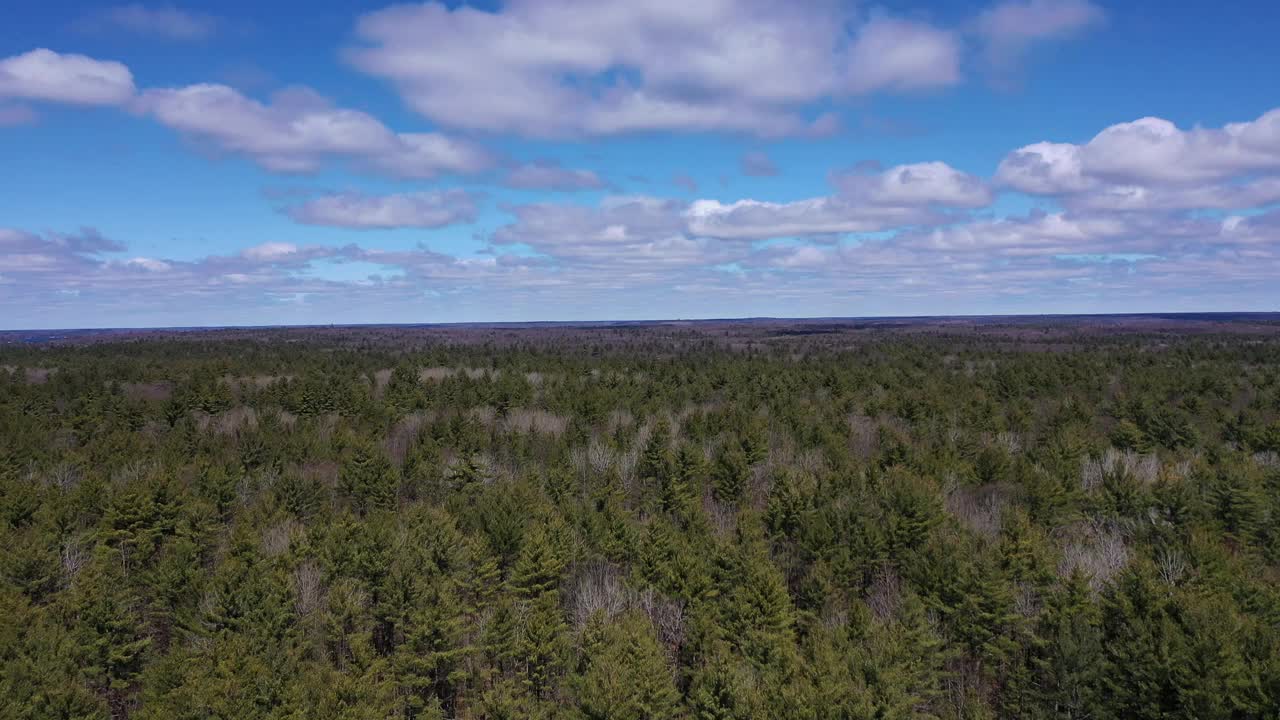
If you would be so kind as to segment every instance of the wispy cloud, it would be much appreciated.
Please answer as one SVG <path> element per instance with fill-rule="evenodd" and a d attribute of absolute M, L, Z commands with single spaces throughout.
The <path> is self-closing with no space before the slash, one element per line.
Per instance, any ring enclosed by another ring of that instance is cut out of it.
<path fill-rule="evenodd" d="M 693 194 L 698 192 L 699 186 L 696 180 L 688 174 L 678 173 L 672 179 L 672 183 L 677 187 L 687 193 Z"/>
<path fill-rule="evenodd" d="M 300 223 L 362 229 L 419 228 L 434 228 L 475 221 L 479 199 L 476 194 L 458 189 L 451 190 L 372 196 L 359 193 L 347 193 L 323 195 L 286 209 L 289 216 Z"/>
<path fill-rule="evenodd" d="M 503 185 L 510 188 L 532 190 L 567 191 L 596 190 L 607 187 L 607 183 L 598 176 L 594 171 L 562 167 L 558 161 L 543 159 L 530 163 L 522 164 L 512 168 L 505 174 L 502 180 Z"/>
<path fill-rule="evenodd" d="M 175 41 L 191 41 L 207 39 L 217 33 L 225 23 L 217 17 L 203 12 L 187 10 L 170 5 L 150 6 L 139 3 L 134 3 L 106 8 L 88 14 L 77 23 L 78 28 L 88 31 L 108 31 L 123 32 Z"/>
<path fill-rule="evenodd" d="M 979 15 L 973 26 L 984 47 L 985 60 L 999 82 L 1007 82 L 1023 70 L 1023 59 L 1028 50 L 1037 43 L 1067 38 L 1104 23 L 1107 16 L 1103 9 L 1089 0 L 1006 0 L 988 9 Z"/>
<path fill-rule="evenodd" d="M 15 103 L 9 104 L 0 104 L 0 127 L 5 127 L 28 124 L 34 123 L 38 118 L 36 111 L 26 105 Z"/>
<path fill-rule="evenodd" d="M 752 151 L 744 154 L 741 159 L 740 164 L 741 171 L 744 175 L 762 177 L 775 176 L 779 174 L 779 169 L 767 153 L 760 151 Z"/>

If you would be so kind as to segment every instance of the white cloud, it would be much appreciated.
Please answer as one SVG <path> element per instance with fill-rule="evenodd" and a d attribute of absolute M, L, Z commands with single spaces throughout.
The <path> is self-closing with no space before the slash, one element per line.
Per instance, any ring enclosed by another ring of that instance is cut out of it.
<path fill-rule="evenodd" d="M 85 228 L 74 234 L 53 233 L 42 236 L 10 228 L 0 227 L 0 271 L 9 272 L 44 273 L 71 273 L 93 266 L 100 261 L 103 253 L 118 252 L 125 249 L 122 244 L 104 237 L 93 228 Z"/>
<path fill-rule="evenodd" d="M 1063 197 L 1064 204 L 1073 209 L 1129 211 L 1156 210 L 1182 210 L 1191 209 L 1214 210 L 1249 209 L 1280 203 L 1280 177 L 1265 177 L 1236 183 L 1221 183 L 1166 187 L 1135 185 L 1106 185 L 1089 192 Z"/>
<path fill-rule="evenodd" d="M 353 193 L 325 195 L 287 209 L 288 214 L 299 223 L 362 229 L 415 227 L 420 228 L 434 228 L 475 221 L 478 197 L 464 190 L 455 189 L 444 191 L 420 192 L 375 196 Z"/>
<path fill-rule="evenodd" d="M 224 85 L 202 84 L 175 89 L 155 89 L 144 92 L 137 105 L 165 125 L 196 138 L 209 140 L 224 149 L 248 154 L 269 169 L 293 171 L 315 170 L 325 154 L 364 154 L 390 151 L 397 145 L 394 134 L 374 118 L 362 112 L 331 108 L 319 98 L 298 93 L 278 94 L 270 105 L 259 103 Z"/>
<path fill-rule="evenodd" d="M 1034 255 L 1095 252 L 1100 249 L 1100 243 L 1123 236 L 1131 230 L 1120 218 L 1098 217 L 1077 218 L 1060 213 L 1034 213 L 1024 218 L 1003 218 L 996 220 L 982 221 L 935 229 L 910 238 L 910 244 L 917 248 L 949 252 L 973 252 L 988 255 Z"/>
<path fill-rule="evenodd" d="M 1277 201 L 1280 179 L 1266 176 L 1280 174 L 1280 108 L 1266 113 L 1254 121 L 1229 124 L 1221 128 L 1181 129 L 1165 119 L 1150 117 L 1109 126 L 1083 145 L 1041 142 L 1015 150 L 1000 161 L 995 180 L 1005 187 L 1033 194 L 1057 196 L 1070 207 L 1100 209 L 1225 209 L 1263 206 Z"/>
<path fill-rule="evenodd" d="M 924 163 L 894 167 L 877 173 L 833 176 L 838 191 L 833 195 L 786 202 L 745 199 L 729 202 L 707 199 L 691 202 L 632 196 L 607 198 L 595 207 L 542 203 L 509 208 L 517 221 L 496 230 L 491 239 L 497 245 L 523 244 L 547 256 L 624 263 L 651 256 L 660 246 L 676 255 L 672 262 L 696 262 L 713 256 L 722 259 L 743 256 L 754 242 L 780 238 L 888 231 L 962 220 L 942 212 L 948 208 L 979 208 L 991 203 L 991 192 L 981 180 L 941 163 Z"/>
<path fill-rule="evenodd" d="M 755 240 L 795 236 L 874 232 L 943 222 L 948 219 L 934 208 L 978 208 L 990 205 L 992 193 L 981 179 L 957 170 L 939 161 L 896 166 L 876 173 L 849 172 L 832 174 L 831 179 L 837 190 L 835 195 L 782 203 L 747 199 L 726 203 L 713 200 L 700 200 L 691 204 L 685 212 L 690 233 L 700 236 L 739 240 Z"/>
<path fill-rule="evenodd" d="M 431 179 L 442 173 L 471 174 L 483 171 L 491 167 L 495 161 L 489 152 L 478 145 L 439 133 L 398 133 L 396 147 L 390 152 L 376 152 L 365 160 L 373 170 L 406 179 Z"/>
<path fill-rule="evenodd" d="M 673 286 L 713 272 L 712 268 L 748 257 L 751 250 L 747 243 L 734 243 L 690 235 L 683 213 L 685 203 L 642 196 L 609 197 L 594 207 L 541 203 L 510 208 L 516 220 L 494 232 L 490 239 L 496 249 L 521 245 L 537 255 L 523 258 L 519 276 L 524 284 L 570 284 L 590 302 L 600 302 L 589 293 L 611 292 L 624 288 L 649 287 L 660 293 L 670 293 Z"/>
<path fill-rule="evenodd" d="M 1064 143 L 1042 142 L 1026 146 L 1010 153 L 999 164 L 996 174 L 996 180 L 1006 186 L 1024 192 L 1036 194 L 1054 194 L 1076 192 L 1088 189 L 1092 183 L 1085 177 L 1078 145 Z"/>
<path fill-rule="evenodd" d="M 739 200 L 728 204 L 713 200 L 699 200 L 690 205 L 686 214 L 689 230 L 693 235 L 735 240 L 758 240 L 794 236 L 873 232 L 929 221 L 933 217 L 929 212 L 912 208 L 867 206 L 850 203 L 837 197 L 821 197 L 784 203 L 750 200 Z"/>
<path fill-rule="evenodd" d="M 1242 143 L 1242 136 L 1257 137 L 1257 123 L 1270 123 L 1270 116 L 1264 116 L 1254 123 L 1239 123 L 1220 130 L 1198 128 L 1185 131 L 1165 119 L 1149 117 L 1108 127 L 1080 148 L 1081 160 L 1087 172 L 1098 177 L 1121 181 L 1146 182 L 1191 182 L 1222 179 L 1242 171 L 1280 168 L 1280 143 Z"/>
<path fill-rule="evenodd" d="M 774 265 L 785 268 L 821 268 L 832 262 L 832 252 L 827 249 L 807 245 L 793 248 L 787 248 L 785 252 L 773 261 Z"/>
<path fill-rule="evenodd" d="M 395 133 L 368 113 L 336 107 L 310 89 L 295 88 L 273 94 L 270 104 L 254 100 L 225 85 L 201 84 L 172 89 L 151 89 L 141 94 L 135 107 L 155 117 L 159 122 L 197 140 L 204 141 L 221 150 L 247 155 L 266 169 L 281 172 L 308 172 L 317 170 L 327 158 L 347 158 L 360 169 L 405 178 L 428 179 L 443 173 L 473 173 L 491 166 L 491 158 L 481 148 L 434 133 Z"/>
<path fill-rule="evenodd" d="M 120 105 L 128 101 L 135 93 L 132 74 L 126 66 L 118 62 L 98 60 L 83 55 L 59 53 L 42 48 L 0 60 L 0 97 L 83 105 Z"/>
<path fill-rule="evenodd" d="M 664 130 L 708 131 L 723 130 L 772 135 L 828 130 L 834 118 L 806 123 L 800 109 L 819 100 L 873 92 L 912 90 L 950 85 L 959 80 L 959 44 L 953 33 L 912 21 L 878 18 L 860 24 L 845 3 L 828 0 L 786 5 L 763 0 L 706 0 L 702 2 L 584 3 L 567 0 L 513 0 L 495 13 L 466 6 L 450 9 L 440 2 L 397 6 L 361 16 L 355 32 L 361 43 L 347 54 L 357 68 L 392 82 L 412 108 L 436 122 L 457 127 L 540 136 L 619 133 Z"/>
<path fill-rule="evenodd" d="M 291 257 L 299 252 L 299 248 L 295 244 L 282 242 L 269 242 L 245 249 L 241 254 L 246 258 L 251 260 L 272 262 Z"/>
<path fill-rule="evenodd" d="M 978 208 L 987 206 L 993 201 L 991 190 L 982 179 L 955 169 L 945 163 L 935 161 L 895 166 L 881 173 L 871 174 L 854 172 L 833 174 L 832 180 L 844 198 L 850 201 L 883 207 L 890 206 L 908 207 L 927 206 L 939 206 L 961 208 Z"/>
<path fill-rule="evenodd" d="M 509 318 L 510 308 L 536 307 L 536 316 L 612 317 L 663 316 L 691 306 L 723 314 L 860 312 L 840 298 L 877 298 L 879 313 L 1008 311 L 1024 298 L 1053 297 L 1053 307 L 1109 307 L 1143 296 L 1163 308 L 1184 300 L 1185 310 L 1211 297 L 1218 308 L 1268 295 L 1280 270 L 1280 211 L 1212 219 L 1165 212 L 1039 212 L 999 219 L 956 218 L 949 226 L 910 229 L 853 243 L 754 243 L 695 236 L 689 229 L 685 203 L 645 197 L 612 197 L 593 206 L 542 203 L 511 208 L 515 221 L 494 234 L 490 253 L 460 258 L 422 248 L 391 250 L 352 244 L 338 247 L 275 242 L 192 261 L 156 257 L 110 258 L 126 248 L 92 231 L 40 235 L 0 228 L 0 303 L 18 310 L 7 318 L 11 324 L 75 324 L 91 306 L 116 319 L 144 311 L 152 324 L 191 323 L 190 308 L 199 306 L 203 322 L 282 322 L 281 304 L 305 296 L 313 314 L 286 318 L 293 322 L 362 321 L 420 318 Z M 324 278 L 323 268 L 350 266 L 342 280 Z M 811 206 L 818 222 L 826 210 L 819 205 L 794 204 L 792 213 Z M 371 265 L 380 269 L 362 277 L 350 271 Z M 59 322 L 36 322 L 60 308 Z"/>
<path fill-rule="evenodd" d="M 165 272 L 172 269 L 172 265 L 162 260 L 144 257 L 136 257 L 126 261 L 125 265 L 138 268 L 146 271 L 153 272 Z"/>

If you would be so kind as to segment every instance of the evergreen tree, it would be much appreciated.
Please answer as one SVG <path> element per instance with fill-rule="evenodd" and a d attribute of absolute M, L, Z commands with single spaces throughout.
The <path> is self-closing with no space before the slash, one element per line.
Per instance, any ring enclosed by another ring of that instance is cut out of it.
<path fill-rule="evenodd" d="M 405 714 L 407 718 L 430 717 L 434 707 L 439 713 L 451 713 L 456 704 L 456 697 L 467 674 L 464 665 L 468 650 L 464 638 L 466 627 L 461 604 L 455 594 L 441 581 L 436 581 L 417 601 L 404 632 L 404 641 L 398 645 L 393 662 L 398 685 L 406 695 Z"/>
<path fill-rule="evenodd" d="M 721 449 L 717 456 L 711 475 L 713 493 L 717 500 L 726 503 L 737 503 L 742 499 L 750 483 L 750 469 L 746 455 L 738 444 L 732 443 Z"/>
<path fill-rule="evenodd" d="M 579 691 L 579 704 L 584 720 L 660 720 L 677 717 L 679 694 L 674 683 L 671 669 L 655 637 L 653 628 L 644 615 L 632 612 L 620 616 L 607 628 L 601 641 L 591 654 Z"/>
<path fill-rule="evenodd" d="M 356 510 L 362 513 L 395 507 L 399 484 L 398 474 L 388 458 L 378 449 L 367 443 L 357 443 L 344 462 L 339 479 L 339 489 L 349 499 Z"/>

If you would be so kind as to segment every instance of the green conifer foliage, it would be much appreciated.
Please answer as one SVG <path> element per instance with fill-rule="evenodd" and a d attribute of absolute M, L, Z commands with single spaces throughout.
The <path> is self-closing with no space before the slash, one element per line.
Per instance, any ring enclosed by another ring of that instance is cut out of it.
<path fill-rule="evenodd" d="M 556 328 L 322 328 L 194 332 L 123 342 L 0 343 L 0 718 L 85 720 L 623 718 L 782 720 L 1202 718 L 1244 720 L 1280 718 L 1280 463 L 1272 437 L 1280 419 L 1280 339 L 1257 318 L 1223 333 L 1140 332 L 1067 320 L 855 328 L 836 322 L 819 334 L 782 332 L 772 322 Z"/>
<path fill-rule="evenodd" d="M 677 717 L 679 695 L 674 682 L 672 670 L 655 636 L 653 628 L 645 616 L 638 613 L 627 613 L 613 621 L 592 653 L 578 693 L 578 702 L 583 718 L 589 720 L 663 720 Z"/>
<path fill-rule="evenodd" d="M 389 459 L 378 449 L 367 443 L 359 443 L 352 450 L 343 464 L 339 480 L 339 489 L 351 501 L 353 508 L 362 513 L 374 510 L 391 508 L 395 504 L 399 486 L 399 476 Z"/>

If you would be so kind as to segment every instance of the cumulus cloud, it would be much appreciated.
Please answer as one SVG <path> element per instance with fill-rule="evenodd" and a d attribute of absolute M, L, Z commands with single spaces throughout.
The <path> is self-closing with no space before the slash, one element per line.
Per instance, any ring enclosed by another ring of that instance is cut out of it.
<path fill-rule="evenodd" d="M 1088 189 L 1092 182 L 1085 177 L 1078 146 L 1066 143 L 1040 142 L 1020 148 L 1007 155 L 999 164 L 996 174 L 996 180 L 1006 186 L 1023 192 L 1047 195 L 1078 192 Z"/>
<path fill-rule="evenodd" d="M 594 171 L 562 167 L 557 161 L 544 159 L 530 163 L 519 165 L 509 170 L 502 179 L 502 184 L 507 187 L 518 189 L 561 191 L 574 191 L 604 189 L 607 185 Z"/>
<path fill-rule="evenodd" d="M 1184 131 L 1167 120 L 1149 117 L 1108 127 L 1080 148 L 1081 162 L 1089 173 L 1105 179 L 1136 182 L 1172 182 L 1218 180 L 1249 170 L 1280 169 L 1280 112 L 1278 108 L 1251 122 L 1231 124 L 1219 130 L 1198 128 Z"/>
<path fill-rule="evenodd" d="M 76 54 L 61 54 L 41 47 L 23 54 L 0 59 L 0 98 L 9 98 L 79 105 L 122 105 L 131 99 L 135 91 L 133 77 L 128 68 L 119 62 L 99 60 Z"/>
<path fill-rule="evenodd" d="M 147 6 L 137 2 L 108 8 L 91 14 L 80 22 L 80 27 L 91 30 L 117 30 L 177 41 L 201 40 L 211 36 L 219 29 L 220 21 L 210 14 L 180 9 L 173 6 Z"/>
<path fill-rule="evenodd" d="M 324 195 L 287 209 L 287 214 L 299 223 L 360 229 L 417 228 L 434 228 L 475 221 L 478 197 L 473 193 L 458 189 L 442 191 L 433 191 L 374 196 L 357 193 L 347 193 Z"/>
<path fill-rule="evenodd" d="M 744 175 L 760 177 L 775 176 L 779 174 L 779 169 L 767 153 L 760 151 L 753 151 L 744 154 L 740 161 L 741 171 Z"/>
<path fill-rule="evenodd" d="M 1280 164 L 1280 109 L 1270 111 L 1252 121 L 1229 124 L 1221 128 L 1181 129 L 1165 119 L 1149 117 L 1110 126 L 1082 145 L 1042 142 L 1014 150 L 1000 162 L 995 181 L 1006 187 L 1026 193 L 1059 197 L 1071 207 L 1102 209 L 1223 209 L 1256 207 L 1276 202 Z"/>
<path fill-rule="evenodd" d="M 858 172 L 835 173 L 832 177 L 833 183 L 847 200 L 874 206 L 898 206 L 903 207 L 936 206 L 959 208 L 980 208 L 989 205 L 993 198 L 991 190 L 982 179 L 951 167 L 945 163 L 935 161 L 895 166 L 885 171 L 872 173 Z"/>
<path fill-rule="evenodd" d="M 583 3 L 566 0 L 512 0 L 496 12 L 434 2 L 392 7 L 362 16 L 355 31 L 360 43 L 346 54 L 355 67 L 391 82 L 412 108 L 434 121 L 456 127 L 539 136 L 553 136 L 673 130 L 728 130 L 768 135 L 826 132 L 834 121 L 830 115 L 809 123 L 799 110 L 817 101 L 882 91 L 920 90 L 958 83 L 960 48 L 955 33 L 914 21 L 882 17 L 860 22 L 847 4 L 828 0 L 789 6 L 763 0 L 710 0 L 706 2 Z"/>
<path fill-rule="evenodd" d="M 136 101 L 135 107 L 176 131 L 219 150 L 246 155 L 268 170 L 283 172 L 311 172 L 319 169 L 326 159 L 347 159 L 358 169 L 402 178 L 429 179 L 444 173 L 475 173 L 492 166 L 492 158 L 480 147 L 436 133 L 395 133 L 366 112 L 335 107 L 327 100 L 308 88 L 293 88 L 273 94 L 270 103 L 256 101 L 227 86 L 215 84 L 200 84 L 178 88 L 145 90 Z"/>

